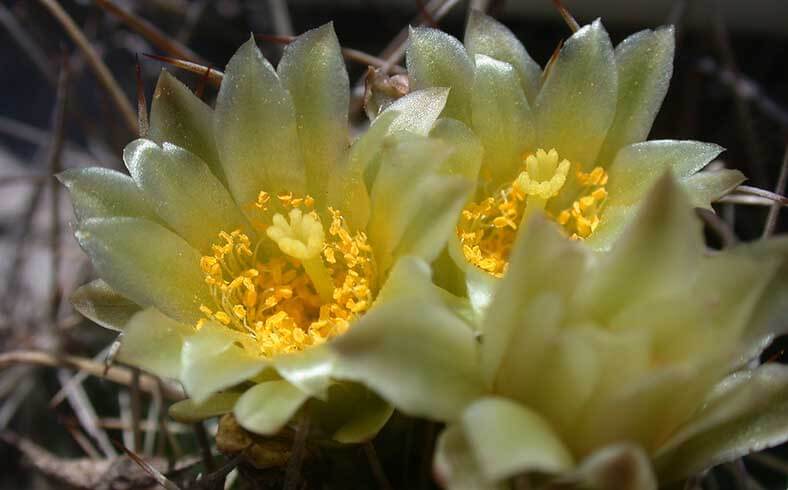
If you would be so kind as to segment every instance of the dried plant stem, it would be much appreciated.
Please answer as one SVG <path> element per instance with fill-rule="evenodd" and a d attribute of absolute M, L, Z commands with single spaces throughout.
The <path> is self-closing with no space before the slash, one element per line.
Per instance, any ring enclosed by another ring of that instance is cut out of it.
<path fill-rule="evenodd" d="M 74 21 L 56 0 L 38 0 L 42 5 L 54 16 L 74 42 L 84 54 L 90 67 L 117 107 L 128 129 L 134 133 L 137 129 L 137 120 L 135 112 L 130 102 L 123 92 L 115 78 L 90 44 L 87 38 Z"/>
<path fill-rule="evenodd" d="M 206 63 L 201 57 L 179 42 L 169 37 L 148 21 L 136 15 L 132 12 L 124 9 L 111 0 L 96 0 L 96 4 L 107 12 L 116 17 L 129 27 L 147 40 L 153 45 L 164 52 L 177 57 L 203 64 Z"/>
<path fill-rule="evenodd" d="M 53 367 L 63 367 L 85 371 L 95 376 L 120 384 L 130 386 L 132 381 L 132 374 L 130 369 L 118 366 L 111 366 L 106 372 L 103 364 L 85 358 L 74 356 L 56 356 L 47 352 L 18 350 L 0 354 L 0 369 L 15 364 L 32 364 Z M 168 385 L 162 385 L 162 394 L 167 400 L 178 401 L 184 399 L 184 394 L 179 390 Z M 152 393 L 157 387 L 157 380 L 154 376 L 143 375 L 140 380 L 140 389 L 147 393 Z"/>
<path fill-rule="evenodd" d="M 60 195 L 61 185 L 52 177 L 50 183 L 50 268 L 49 317 L 54 328 L 57 326 L 56 320 L 60 304 L 60 259 L 61 255 L 60 246 L 61 225 L 60 208 Z M 56 98 L 56 104 L 52 118 L 52 136 L 48 156 L 48 167 L 50 177 L 58 174 L 62 168 L 61 155 L 62 157 L 64 127 L 67 98 L 69 74 L 68 67 L 65 61 L 67 57 L 63 56 L 64 61 L 58 80 Z"/>
<path fill-rule="evenodd" d="M 176 67 L 205 77 L 213 86 L 218 87 L 220 86 L 223 78 L 223 74 L 222 72 L 211 67 L 188 61 L 170 57 L 143 53 L 143 56 L 160 61 L 164 62 Z"/>
<path fill-rule="evenodd" d="M 363 449 L 371 468 L 374 477 L 375 477 L 377 484 L 377 488 L 384 490 L 391 490 L 393 489 L 385 473 L 374 446 L 371 441 L 368 441 L 363 444 Z"/>
<path fill-rule="evenodd" d="M 563 4 L 561 0 L 552 0 L 555 6 L 562 18 L 568 26 L 573 33 L 578 31 L 581 28 L 577 22 L 566 7 Z"/>
<path fill-rule="evenodd" d="M 387 65 L 387 61 L 362 51 L 350 48 L 341 48 L 342 56 L 347 60 L 355 62 L 363 65 L 367 65 L 377 67 L 382 67 Z M 255 34 L 255 38 L 262 41 L 283 44 L 288 44 L 295 40 L 297 36 L 280 35 Z M 396 73 L 405 73 L 405 69 L 400 66 L 393 66 L 389 71 Z"/>
<path fill-rule="evenodd" d="M 310 427 L 310 418 L 304 414 L 301 414 L 298 420 L 293 445 L 293 449 L 286 470 L 284 486 L 284 490 L 295 490 L 299 488 L 299 484 L 301 480 L 301 469 L 303 464 L 303 460 L 306 452 L 306 442 Z"/>
<path fill-rule="evenodd" d="M 781 206 L 781 203 L 775 201 L 772 205 L 769 211 L 763 232 L 763 238 L 767 238 L 773 234 L 776 227 L 778 217 Z M 788 181 L 788 144 L 786 147 L 782 162 L 781 169 L 775 189 L 775 194 L 781 195 L 785 192 L 786 186 L 786 181 Z"/>
<path fill-rule="evenodd" d="M 210 443 L 204 426 L 202 422 L 197 422 L 192 425 L 200 448 L 203 463 L 207 471 L 211 472 L 215 471 L 215 463 L 211 451 Z"/>
<path fill-rule="evenodd" d="M 0 3 L 0 23 L 14 40 L 28 56 L 36 67 L 50 83 L 54 84 L 57 80 L 57 76 L 47 56 L 29 35 L 27 31 L 6 6 Z"/>

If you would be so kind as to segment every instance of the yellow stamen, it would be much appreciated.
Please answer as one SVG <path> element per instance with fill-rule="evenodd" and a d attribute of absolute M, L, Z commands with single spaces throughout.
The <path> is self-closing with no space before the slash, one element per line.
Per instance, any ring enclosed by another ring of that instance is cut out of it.
<path fill-rule="evenodd" d="M 316 211 L 304 211 L 314 208 L 314 199 L 309 196 L 296 197 L 291 193 L 279 194 L 272 204 L 267 193 L 261 192 L 252 208 L 257 208 L 261 214 L 259 229 L 265 230 L 265 239 L 277 244 L 279 252 L 261 261 L 256 256 L 259 245 L 239 230 L 221 232 L 217 243 L 212 246 L 212 254 L 200 258 L 200 266 L 215 303 L 198 307 L 205 318 L 198 321 L 194 328 L 201 328 L 207 320 L 214 320 L 242 334 L 240 343 L 251 353 L 268 358 L 278 355 L 301 351 L 345 332 L 353 320 L 367 310 L 374 299 L 376 271 L 372 252 L 363 233 L 350 234 L 339 211 L 330 209 L 331 222 L 326 231 Z M 284 212 L 276 213 L 268 208 L 268 204 Z"/>
<path fill-rule="evenodd" d="M 464 256 L 471 264 L 497 277 L 502 276 L 508 266 L 509 255 L 519 227 L 535 212 L 543 211 L 563 228 L 571 239 L 586 239 L 593 233 L 601 221 L 600 214 L 607 196 L 606 186 L 608 177 L 604 169 L 598 166 L 588 173 L 578 171 L 570 172 L 573 166 L 571 162 L 561 158 L 555 149 L 546 150 L 538 149 L 532 154 L 525 155 L 523 159 L 523 169 L 513 181 L 499 189 L 489 197 L 479 202 L 469 203 L 462 212 L 457 230 Z M 560 195 L 562 201 L 566 202 L 565 192 L 577 192 L 570 197 L 572 204 L 568 209 L 557 209 L 550 201 Z M 568 180 L 574 180 L 573 185 L 566 185 Z"/>

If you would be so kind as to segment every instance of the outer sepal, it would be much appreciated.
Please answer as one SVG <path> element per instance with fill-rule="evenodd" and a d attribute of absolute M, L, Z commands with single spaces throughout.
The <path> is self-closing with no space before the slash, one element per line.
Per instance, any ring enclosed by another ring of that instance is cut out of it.
<path fill-rule="evenodd" d="M 105 328 L 113 330 L 120 331 L 132 317 L 141 310 L 140 306 L 117 292 L 100 278 L 80 287 L 71 295 L 70 300 L 76 310 L 84 316 Z"/>

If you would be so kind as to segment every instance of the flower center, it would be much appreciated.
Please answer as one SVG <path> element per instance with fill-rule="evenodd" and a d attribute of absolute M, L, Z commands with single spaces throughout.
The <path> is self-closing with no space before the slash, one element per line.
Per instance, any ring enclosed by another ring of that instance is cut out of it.
<path fill-rule="evenodd" d="M 577 170 L 570 161 L 561 158 L 555 149 L 545 150 L 539 149 L 534 153 L 523 156 L 523 170 L 512 182 L 501 187 L 492 195 L 477 202 L 472 202 L 463 209 L 457 231 L 464 256 L 470 263 L 496 277 L 501 277 L 507 268 L 509 257 L 518 229 L 529 215 L 540 210 L 562 226 L 569 238 L 576 240 L 585 239 L 592 235 L 600 221 L 600 216 L 607 194 L 605 187 L 608 177 L 603 168 L 597 167 L 587 173 Z M 572 202 L 571 206 L 562 209 L 560 202 Z"/>
<path fill-rule="evenodd" d="M 265 235 L 252 247 L 252 240 L 239 230 L 219 233 L 220 241 L 212 246 L 213 255 L 202 256 L 200 264 L 214 301 L 212 305 L 201 305 L 200 310 L 206 318 L 198 322 L 197 329 L 210 319 L 243 334 L 241 343 L 248 352 L 267 358 L 304 350 L 345 332 L 353 320 L 368 309 L 374 298 L 376 273 L 372 252 L 364 233 L 351 234 L 340 212 L 329 208 L 331 223 L 326 231 L 311 197 L 293 198 L 292 194 L 279 195 L 275 201 L 276 209 L 270 209 L 270 196 L 262 191 L 255 205 L 262 219 L 253 223 Z"/>

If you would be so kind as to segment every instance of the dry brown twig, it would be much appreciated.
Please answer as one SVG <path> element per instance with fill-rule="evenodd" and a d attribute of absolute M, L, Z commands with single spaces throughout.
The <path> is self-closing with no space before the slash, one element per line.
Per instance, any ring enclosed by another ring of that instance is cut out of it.
<path fill-rule="evenodd" d="M 0 368 L 18 364 L 31 364 L 52 367 L 62 367 L 83 370 L 94 376 L 120 384 L 130 386 L 132 381 L 132 374 L 130 369 L 119 366 L 112 366 L 105 371 L 104 364 L 80 357 L 68 355 L 56 356 L 47 352 L 24 350 L 0 353 Z M 166 400 L 179 401 L 185 398 L 182 390 L 175 388 L 171 385 L 163 384 L 162 394 Z M 157 387 L 158 379 L 145 373 L 140 380 L 140 389 L 147 393 L 152 393 Z"/>
<path fill-rule="evenodd" d="M 95 0 L 96 4 L 105 11 L 117 18 L 148 41 L 154 46 L 167 54 L 201 64 L 205 64 L 203 58 L 198 55 L 186 46 L 168 36 L 151 23 L 130 11 L 124 9 L 111 0 Z"/>
<path fill-rule="evenodd" d="M 84 34 L 74 21 L 56 0 L 38 0 L 61 25 L 69 36 L 86 57 L 87 61 L 100 83 L 109 94 L 111 99 L 117 107 L 128 129 L 134 133 L 137 129 L 137 118 L 131 104 L 111 72 L 92 46 Z"/>
<path fill-rule="evenodd" d="M 775 201 L 770 208 L 764 228 L 763 234 L 763 238 L 767 238 L 773 234 L 776 227 L 781 205 L 785 205 L 786 198 L 783 197 L 783 201 L 782 203 Z M 786 181 L 788 181 L 788 143 L 786 146 L 778 179 L 774 193 L 781 196 L 786 190 Z"/>

